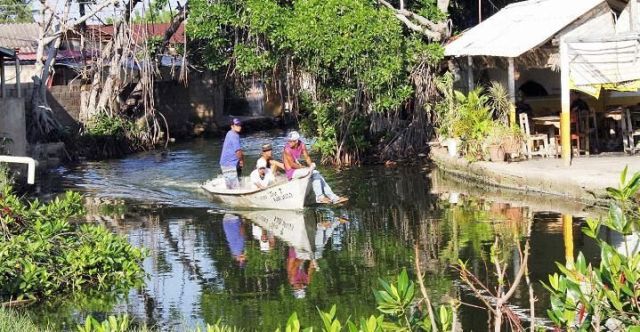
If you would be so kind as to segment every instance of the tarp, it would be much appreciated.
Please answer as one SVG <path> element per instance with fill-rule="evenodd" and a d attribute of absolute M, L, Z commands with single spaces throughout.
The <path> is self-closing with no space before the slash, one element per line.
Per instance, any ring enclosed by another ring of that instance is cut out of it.
<path fill-rule="evenodd" d="M 577 89 L 598 98 L 601 89 L 624 91 L 636 91 L 640 86 L 640 33 L 629 31 L 629 17 L 627 8 L 622 12 L 617 21 L 614 28 L 608 29 L 600 26 L 599 33 L 594 33 L 591 37 L 587 36 L 567 40 L 570 65 L 570 76 L 571 88 Z"/>
<path fill-rule="evenodd" d="M 455 40 L 445 46 L 445 55 L 452 56 L 484 56 L 517 57 L 528 51 L 545 43 L 563 29 L 604 2 L 604 0 L 530 0 L 514 3 L 504 8 L 478 25 L 465 32 Z"/>

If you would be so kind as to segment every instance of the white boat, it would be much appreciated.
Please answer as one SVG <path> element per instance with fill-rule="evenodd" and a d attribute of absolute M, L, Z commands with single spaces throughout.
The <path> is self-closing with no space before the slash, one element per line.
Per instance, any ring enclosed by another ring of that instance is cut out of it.
<path fill-rule="evenodd" d="M 241 179 L 241 187 L 228 190 L 223 177 L 219 177 L 204 183 L 201 187 L 214 199 L 229 207 L 238 208 L 261 208 L 287 210 L 303 209 L 305 198 L 310 188 L 309 184 L 313 168 L 309 168 L 309 174 L 303 177 L 290 180 L 278 177 L 275 183 L 264 189 L 255 189 L 251 183 L 248 177 Z"/>
<path fill-rule="evenodd" d="M 287 211 L 262 210 L 258 211 L 250 211 L 238 212 L 242 217 L 250 219 L 252 222 L 268 231 L 279 239 L 294 247 L 298 255 L 304 257 L 312 257 L 313 251 L 308 234 L 303 211 Z"/>

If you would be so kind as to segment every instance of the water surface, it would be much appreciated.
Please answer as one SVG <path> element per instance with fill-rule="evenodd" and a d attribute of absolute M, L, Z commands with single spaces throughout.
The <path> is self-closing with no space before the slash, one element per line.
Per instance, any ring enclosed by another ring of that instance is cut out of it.
<path fill-rule="evenodd" d="M 338 171 L 320 167 L 321 171 L 337 193 L 349 196 L 351 201 L 341 206 L 313 206 L 301 211 L 258 211 L 238 213 L 212 203 L 199 188 L 200 183 L 217 174 L 221 139 L 202 140 L 172 145 L 168 154 L 142 153 L 119 160 L 83 164 L 73 168 L 60 168 L 53 173 L 47 191 L 54 194 L 66 189 L 80 190 L 89 197 L 87 221 L 100 223 L 127 237 L 132 244 L 148 248 L 151 254 L 143 263 L 149 277 L 143 290 L 132 290 L 128 296 L 115 298 L 92 295 L 55 299 L 31 310 L 39 321 L 71 329 L 88 314 L 100 317 L 114 313 L 128 313 L 138 321 L 166 330 L 178 330 L 220 320 L 248 330 L 272 330 L 284 324 L 291 313 L 296 312 L 304 324 L 319 324 L 317 308 L 327 310 L 336 303 L 341 319 L 377 314 L 372 290 L 378 288 L 378 278 L 391 278 L 405 268 L 414 273 L 414 244 L 420 247 L 420 261 L 433 302 L 445 302 L 455 299 L 472 304 L 478 304 L 460 281 L 453 266 L 462 259 L 482 281 L 491 286 L 495 281 L 490 265 L 491 246 L 497 236 L 507 243 L 502 254 L 511 276 L 521 263 L 516 246 L 524 240 L 528 223 L 532 223 L 530 269 L 537 301 L 535 305 L 538 318 L 544 318 L 549 299 L 539 281 L 546 281 L 548 274 L 556 272 L 555 261 L 563 262 L 566 256 L 583 249 L 589 257 L 596 257 L 595 248 L 579 231 L 583 216 L 593 212 L 581 205 L 552 198 L 477 188 L 448 180 L 428 165 L 392 168 L 369 166 Z M 282 151 L 284 131 L 251 134 L 242 140 L 248 155 L 247 165 L 255 165 L 261 144 L 268 142 L 275 145 L 274 152 Z M 460 322 L 465 330 L 487 331 L 487 317 L 485 311 L 463 305 L 460 309 Z M 528 295 L 522 286 L 512 300 L 514 312 L 528 316 Z"/>

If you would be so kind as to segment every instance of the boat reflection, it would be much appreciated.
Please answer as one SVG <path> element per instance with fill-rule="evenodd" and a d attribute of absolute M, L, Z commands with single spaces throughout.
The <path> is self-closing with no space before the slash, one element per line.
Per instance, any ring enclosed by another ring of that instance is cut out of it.
<path fill-rule="evenodd" d="M 340 226 L 346 224 L 348 218 L 343 215 L 337 215 L 332 209 L 320 209 L 305 213 L 300 211 L 266 210 L 261 211 L 241 212 L 242 216 L 253 222 L 252 233 L 253 239 L 259 242 L 261 252 L 268 252 L 274 249 L 277 240 L 285 242 L 287 246 L 286 265 L 287 279 L 295 299 L 302 299 L 306 297 L 306 290 L 313 278 L 314 272 L 319 271 L 318 260 L 322 258 L 325 246 L 331 241 L 334 249 L 340 249 L 342 241 L 342 230 Z"/>

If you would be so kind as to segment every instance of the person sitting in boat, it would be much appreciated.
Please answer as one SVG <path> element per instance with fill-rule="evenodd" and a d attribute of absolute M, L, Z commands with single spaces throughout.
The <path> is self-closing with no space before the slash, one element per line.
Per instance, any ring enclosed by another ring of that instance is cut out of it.
<path fill-rule="evenodd" d="M 224 141 L 220 159 L 220 165 L 225 181 L 227 188 L 231 189 L 239 187 L 239 179 L 241 175 L 244 164 L 244 157 L 242 148 L 240 142 L 240 136 L 239 134 L 242 128 L 241 120 L 234 118 L 231 123 L 231 128 L 227 133 Z"/>
<path fill-rule="evenodd" d="M 268 143 L 262 145 L 262 150 L 260 159 L 264 159 L 266 162 L 267 168 L 270 168 L 272 173 L 275 176 L 279 170 L 285 171 L 284 165 L 283 163 L 274 159 L 273 160 L 272 151 L 272 145 Z"/>
<path fill-rule="evenodd" d="M 315 167 L 315 163 L 312 162 L 304 143 L 300 139 L 299 132 L 293 131 L 287 136 L 288 142 L 284 150 L 284 167 L 287 178 L 290 180 L 297 178 L 303 177 L 309 174 L 309 168 L 303 166 L 298 160 L 303 157 L 308 167 Z M 330 203 L 337 204 L 345 202 L 348 198 L 339 196 L 334 193 L 323 177 L 318 171 L 314 169 L 311 176 L 312 186 L 317 203 L 326 204 Z"/>
<path fill-rule="evenodd" d="M 256 169 L 250 174 L 250 178 L 253 185 L 258 189 L 265 189 L 270 185 L 275 182 L 275 178 L 271 170 L 272 169 L 267 168 L 267 163 L 264 159 L 260 158 L 256 164 Z"/>

